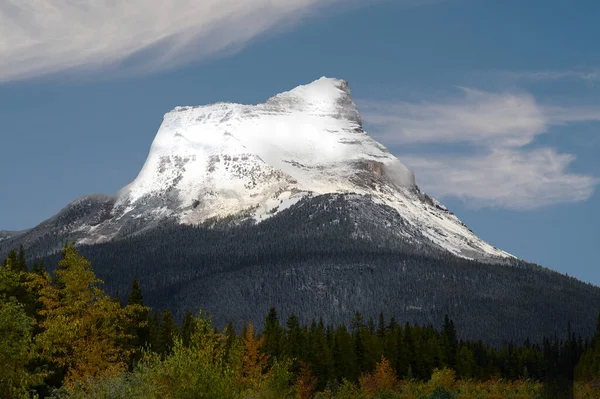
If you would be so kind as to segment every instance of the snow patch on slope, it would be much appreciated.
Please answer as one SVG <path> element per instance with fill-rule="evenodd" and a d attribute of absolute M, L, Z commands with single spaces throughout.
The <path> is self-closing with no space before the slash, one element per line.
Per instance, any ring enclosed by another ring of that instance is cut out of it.
<path fill-rule="evenodd" d="M 147 161 L 136 179 L 119 192 L 114 214 L 116 218 L 144 218 L 175 217 L 179 223 L 194 224 L 210 219 L 242 214 L 258 222 L 262 221 L 302 200 L 305 196 L 337 193 L 365 195 L 392 207 L 410 224 L 437 245 L 459 256 L 470 258 L 511 256 L 482 241 L 443 206 L 419 191 L 413 173 L 383 146 L 374 140 L 363 130 L 360 117 L 346 81 L 336 79 L 322 78 L 314 82 L 277 95 L 258 105 L 219 103 L 206 106 L 178 107 L 167 113 L 152 145 Z"/>

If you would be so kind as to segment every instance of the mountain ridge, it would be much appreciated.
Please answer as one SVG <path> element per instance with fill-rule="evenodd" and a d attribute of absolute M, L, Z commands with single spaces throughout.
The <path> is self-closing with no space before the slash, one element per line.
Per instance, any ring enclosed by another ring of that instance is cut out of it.
<path fill-rule="evenodd" d="M 200 224 L 207 220 L 242 215 L 259 223 L 292 205 L 307 198 L 325 194 L 353 194 L 370 196 L 377 202 L 391 206 L 410 224 L 422 233 L 422 238 L 458 256 L 496 262 L 513 256 L 482 241 L 447 208 L 422 192 L 416 184 L 414 174 L 384 147 L 364 132 L 361 119 L 347 81 L 323 77 L 311 83 L 271 97 L 264 104 L 248 105 L 232 103 L 177 107 L 166 114 L 152 145 L 147 159 L 137 177 L 114 196 L 85 196 L 71 203 L 56 216 L 24 234 L 26 245 L 45 236 L 53 225 L 61 239 L 74 240 L 80 244 L 102 243 L 152 228 L 167 220 L 175 220 L 183 224 Z M 76 222 L 67 218 L 68 226 L 57 226 L 55 218 L 62 214 L 81 215 L 82 219 Z"/>

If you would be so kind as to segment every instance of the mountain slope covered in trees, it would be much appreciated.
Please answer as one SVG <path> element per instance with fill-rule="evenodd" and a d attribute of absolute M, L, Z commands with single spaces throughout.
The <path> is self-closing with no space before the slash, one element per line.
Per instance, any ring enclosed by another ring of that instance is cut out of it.
<path fill-rule="evenodd" d="M 596 398 L 599 325 L 591 342 L 572 332 L 564 339 L 545 338 L 540 345 L 527 340 L 520 345 L 508 344 L 496 349 L 476 340 L 462 340 L 453 321 L 446 315 L 440 328 L 429 325 L 415 325 L 380 313 L 377 318 L 366 318 L 359 312 L 354 313 L 350 324 L 327 324 L 322 320 L 303 323 L 293 312 L 283 321 L 274 307 L 268 311 L 262 331 L 256 331 L 253 321 L 244 322 L 241 333 L 237 333 L 232 322 L 222 329 L 215 329 L 206 313 L 187 313 L 178 324 L 169 311 L 156 312 L 145 306 L 145 296 L 137 280 L 133 280 L 124 302 L 105 293 L 89 262 L 71 246 L 65 246 L 58 267 L 51 275 L 40 262 L 28 263 L 24 251 L 12 252 L 0 266 L 0 397 L 9 399 L 34 397 L 73 398 L 205 398 L 218 399 L 251 398 L 390 399 L 410 397 L 425 398 L 572 398 L 574 375 L 578 378 L 575 388 L 587 398 Z"/>
<path fill-rule="evenodd" d="M 600 289 L 541 267 L 516 260 L 509 264 L 491 264 L 461 259 L 433 246 L 417 245 L 397 233 L 408 228 L 392 209 L 383 205 L 376 206 L 363 197 L 327 194 L 299 203 L 259 224 L 222 220 L 195 227 L 170 224 L 133 237 L 100 245 L 80 247 L 81 253 L 91 260 L 97 273 L 111 294 L 127 292 L 129 282 L 136 277 L 145 291 L 148 303 L 155 308 L 170 310 L 181 320 L 185 310 L 196 311 L 202 309 L 212 314 L 215 326 L 222 327 L 231 320 L 239 327 L 244 320 L 260 320 L 270 307 L 276 306 L 284 318 L 294 312 L 303 323 L 321 316 L 326 323 L 349 323 L 355 311 L 374 317 L 380 312 L 418 324 L 438 324 L 446 313 L 454 319 L 464 338 L 484 340 L 489 343 L 522 342 L 527 338 L 539 343 L 544 336 L 565 336 L 569 328 L 585 337 L 591 336 L 595 326 L 594 309 L 600 309 Z M 51 268 L 58 258 L 49 257 L 46 263 Z"/>

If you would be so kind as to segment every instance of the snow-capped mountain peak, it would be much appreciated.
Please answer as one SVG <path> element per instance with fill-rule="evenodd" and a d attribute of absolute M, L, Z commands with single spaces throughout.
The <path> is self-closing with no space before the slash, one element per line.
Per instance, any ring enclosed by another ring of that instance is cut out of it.
<path fill-rule="evenodd" d="M 148 159 L 137 179 L 120 193 L 120 203 L 134 203 L 144 197 L 167 192 L 172 194 L 173 206 L 179 209 L 182 221 L 196 222 L 211 217 L 238 212 L 266 201 L 277 193 L 310 192 L 321 194 L 335 192 L 354 192 L 358 183 L 355 178 L 357 171 L 371 167 L 384 171 L 392 183 L 402 186 L 414 186 L 414 175 L 382 146 L 367 135 L 362 128 L 359 115 L 346 82 L 341 80 L 322 78 L 312 83 L 272 97 L 265 104 L 249 105 L 222 103 L 199 107 L 178 107 L 166 115 L 152 146 Z"/>
<path fill-rule="evenodd" d="M 115 211 L 121 218 L 131 214 L 137 218 L 150 219 L 173 217 L 183 223 L 199 223 L 208 219 L 243 214 L 260 221 L 292 205 L 308 195 L 351 193 L 370 196 L 375 202 L 391 206 L 410 224 L 436 244 L 460 256 L 508 256 L 479 239 L 440 204 L 421 193 L 415 183 L 414 174 L 383 146 L 371 138 L 363 129 L 360 116 L 346 81 L 324 77 L 311 83 L 271 97 L 264 104 L 250 105 L 220 103 L 204 106 L 177 107 L 166 115 L 153 143 L 145 165 L 136 179 L 119 193 Z"/>
<path fill-rule="evenodd" d="M 335 203 L 348 203 L 355 230 L 351 235 L 359 239 L 371 239 L 369 231 L 362 224 L 369 224 L 369 229 L 380 224 L 388 236 L 411 244 L 439 248 L 465 258 L 488 259 L 508 258 L 510 255 L 483 242 L 446 208 L 420 191 L 415 182 L 414 174 L 383 146 L 368 135 L 363 129 L 360 116 L 346 81 L 326 77 L 272 97 L 262 104 L 248 105 L 229 103 L 177 107 L 166 114 L 153 142 L 147 159 L 137 178 L 114 197 L 88 196 L 69 205 L 56 216 L 18 237 L 24 241 L 37 241 L 48 234 L 85 244 L 93 244 L 129 236 L 170 221 L 182 224 L 197 224 L 225 218 L 259 223 L 280 213 L 300 207 L 312 198 L 324 196 L 321 202 L 327 204 L 330 198 L 345 198 Z M 9 241 L 8 234 L 2 234 L 0 240 Z"/>

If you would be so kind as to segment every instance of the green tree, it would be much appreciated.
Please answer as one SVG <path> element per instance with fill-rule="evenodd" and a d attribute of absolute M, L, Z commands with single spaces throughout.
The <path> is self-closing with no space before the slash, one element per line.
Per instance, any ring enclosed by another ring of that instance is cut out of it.
<path fill-rule="evenodd" d="M 194 318 L 192 314 L 189 310 L 185 310 L 184 317 L 181 326 L 181 336 L 182 342 L 184 346 L 190 346 L 192 337 L 194 336 L 196 325 Z"/>
<path fill-rule="evenodd" d="M 17 302 L 15 298 L 0 298 L 0 398 L 15 398 L 26 397 L 28 389 L 42 380 L 42 374 L 29 372 L 27 366 L 33 359 L 33 353 L 30 348 L 32 341 L 32 332 L 34 320 L 26 315 L 23 305 Z"/>
<path fill-rule="evenodd" d="M 333 361 L 331 350 L 328 345 L 325 333 L 323 322 L 321 321 L 316 325 L 313 321 L 309 334 L 308 360 L 313 374 L 317 379 L 317 388 L 322 389 L 325 385 L 332 375 Z"/>
<path fill-rule="evenodd" d="M 158 339 L 159 339 L 159 354 L 166 355 L 171 353 L 175 340 L 178 335 L 178 329 L 173 317 L 172 313 L 165 309 L 162 314 Z"/>
<path fill-rule="evenodd" d="M 356 361 L 353 341 L 352 336 L 347 329 L 345 325 L 341 325 L 336 330 L 335 335 L 333 353 L 333 359 L 335 374 L 335 378 L 341 383 L 343 379 L 347 379 L 351 381 L 357 381 L 360 374 L 360 368 Z"/>
<path fill-rule="evenodd" d="M 588 350 L 584 352 L 580 359 L 578 364 L 575 369 L 575 376 L 576 380 L 589 382 L 590 381 L 600 382 L 600 315 L 599 315 L 596 327 L 596 331 L 592 340 L 592 344 Z"/>
<path fill-rule="evenodd" d="M 135 277 L 132 282 L 131 290 L 129 295 L 127 299 L 127 305 L 137 305 L 144 306 L 143 299 L 143 297 L 141 289 L 140 289 L 138 280 Z"/>
<path fill-rule="evenodd" d="M 284 348 L 285 355 L 287 358 L 292 360 L 291 371 L 295 373 L 299 372 L 301 367 L 300 362 L 303 356 L 304 352 L 303 348 L 304 344 L 303 336 L 298 317 L 293 313 L 287 318 L 286 325 L 287 330 Z"/>
<path fill-rule="evenodd" d="M 42 306 L 40 311 L 42 332 L 36 337 L 34 348 L 40 359 L 54 363 L 65 371 L 65 384 L 70 388 L 78 384 L 85 384 L 89 378 L 115 375 L 125 368 L 130 353 L 119 344 L 128 338 L 125 330 L 131 321 L 131 315 L 115 302 L 99 288 L 101 281 L 96 278 L 88 261 L 80 255 L 72 245 L 67 245 L 63 250 L 63 257 L 55 274 L 54 285 L 48 275 L 31 274 L 30 287 L 39 293 L 39 300 Z"/>
<path fill-rule="evenodd" d="M 139 361 L 143 353 L 145 347 L 151 344 L 150 331 L 149 308 L 144 305 L 143 296 L 138 281 L 134 278 L 132 282 L 132 287 L 127 299 L 127 307 L 132 315 L 131 324 L 128 329 L 128 333 L 131 337 L 130 344 L 134 352 L 133 361 L 131 365 L 135 362 Z"/>
<path fill-rule="evenodd" d="M 365 359 L 365 349 L 363 340 L 363 336 L 362 332 L 365 327 L 364 326 L 363 319 L 361 313 L 357 311 L 352 322 L 353 337 L 355 358 L 360 371 L 361 372 L 366 370 Z"/>
<path fill-rule="evenodd" d="M 447 364 L 451 367 L 455 367 L 456 363 L 456 358 L 458 347 L 458 342 L 456 330 L 453 322 L 446 313 L 445 317 L 442 332 L 442 343 Z"/>
<path fill-rule="evenodd" d="M 266 318 L 263 332 L 264 340 L 261 350 L 268 355 L 272 362 L 275 359 L 280 357 L 281 353 L 282 335 L 283 331 L 279 321 L 276 309 L 272 306 Z"/>
<path fill-rule="evenodd" d="M 470 348 L 466 345 L 462 345 L 459 349 L 457 355 L 456 365 L 456 369 L 457 375 L 463 378 L 468 379 L 473 377 L 476 366 L 474 355 Z"/>
<path fill-rule="evenodd" d="M 18 256 L 16 262 L 16 270 L 20 272 L 27 272 L 27 266 L 25 252 L 23 245 L 20 245 Z"/>

